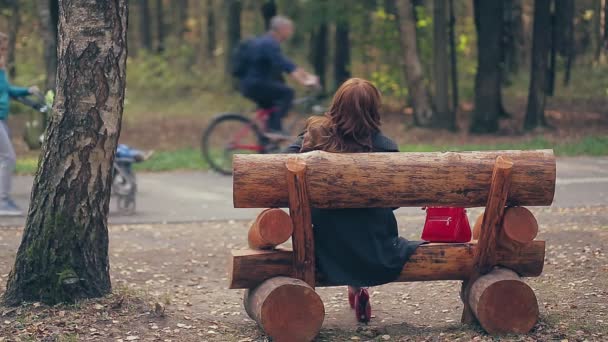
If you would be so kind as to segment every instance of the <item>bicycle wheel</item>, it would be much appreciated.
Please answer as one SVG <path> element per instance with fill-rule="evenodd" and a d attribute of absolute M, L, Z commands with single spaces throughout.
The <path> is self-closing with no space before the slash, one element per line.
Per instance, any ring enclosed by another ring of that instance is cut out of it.
<path fill-rule="evenodd" d="M 203 134 L 202 139 L 202 156 L 212 169 L 222 174 L 227 175 L 232 174 L 232 157 L 234 154 L 265 153 L 265 140 L 257 125 L 253 121 L 246 117 L 239 114 L 227 113 L 229 114 L 223 114 L 213 120 Z"/>

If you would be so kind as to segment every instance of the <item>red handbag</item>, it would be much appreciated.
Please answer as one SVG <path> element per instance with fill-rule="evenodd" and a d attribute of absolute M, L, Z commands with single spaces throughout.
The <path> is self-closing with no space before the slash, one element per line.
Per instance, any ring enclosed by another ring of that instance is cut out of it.
<path fill-rule="evenodd" d="M 433 242 L 469 242 L 471 239 L 471 230 L 466 213 L 465 208 L 439 207 L 430 207 L 426 209 L 426 219 L 421 238 L 426 241 Z"/>

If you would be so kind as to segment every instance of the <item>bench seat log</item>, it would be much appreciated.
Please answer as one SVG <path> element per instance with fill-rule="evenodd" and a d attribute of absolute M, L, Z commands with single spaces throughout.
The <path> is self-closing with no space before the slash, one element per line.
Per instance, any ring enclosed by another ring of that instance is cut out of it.
<path fill-rule="evenodd" d="M 421 245 L 410 258 L 396 282 L 444 280 L 467 280 L 473 272 L 476 243 L 471 243 L 451 243 L 447 244 L 439 243 Z M 253 250 L 233 250 L 229 269 L 230 273 L 229 288 L 234 289 L 253 288 L 268 279 L 278 276 L 284 276 L 293 277 L 293 252 L 285 248 L 267 251 Z M 545 241 L 534 241 L 515 251 L 497 250 L 496 260 L 497 264 L 508 268 L 516 272 L 523 277 L 532 277 L 539 276 L 542 272 L 545 253 Z M 317 286 L 328 286 L 321 277 L 317 275 Z"/>
<path fill-rule="evenodd" d="M 326 208 L 401 207 L 443 206 L 460 207 L 480 207 L 486 204 L 495 161 L 499 155 L 511 160 L 516 166 L 513 170 L 508 202 L 509 206 L 531 206 L 550 205 L 554 197 L 556 170 L 555 158 L 551 149 L 527 151 L 502 151 L 423 153 L 374 153 L 340 154 L 317 151 L 297 155 L 306 163 L 306 175 L 311 207 Z M 235 208 L 288 207 L 288 188 L 284 174 L 285 162 L 294 156 L 287 154 L 252 154 L 248 155 L 235 155 L 233 161 L 233 199 Z"/>

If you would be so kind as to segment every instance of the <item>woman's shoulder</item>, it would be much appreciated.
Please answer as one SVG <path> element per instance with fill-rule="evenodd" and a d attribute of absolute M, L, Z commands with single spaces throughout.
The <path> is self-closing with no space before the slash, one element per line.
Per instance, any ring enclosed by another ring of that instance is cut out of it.
<path fill-rule="evenodd" d="M 399 151 L 398 146 L 394 141 L 386 136 L 381 132 L 377 132 L 372 138 L 372 143 L 375 150 L 381 152 L 397 152 Z"/>

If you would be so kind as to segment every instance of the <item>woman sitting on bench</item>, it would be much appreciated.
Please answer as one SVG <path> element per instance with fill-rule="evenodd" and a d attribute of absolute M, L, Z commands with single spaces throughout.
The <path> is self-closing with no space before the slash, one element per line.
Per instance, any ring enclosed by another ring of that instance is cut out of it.
<path fill-rule="evenodd" d="M 326 209 L 313 208 L 312 213 L 317 267 L 329 284 L 348 284 L 348 295 L 351 308 L 355 309 L 357 320 L 361 322 L 368 322 L 371 316 L 371 308 L 368 291 L 365 287 L 388 283 L 396 280 L 410 256 L 421 242 L 408 241 L 398 236 L 397 222 L 392 208 Z M 337 91 L 328 112 L 323 116 L 312 117 L 308 120 L 306 129 L 288 149 L 287 153 L 301 153 L 316 150 L 340 153 L 373 152 L 398 152 L 397 145 L 380 132 L 380 117 L 379 112 L 381 101 L 380 93 L 371 82 L 356 77 L 346 81 Z"/>

